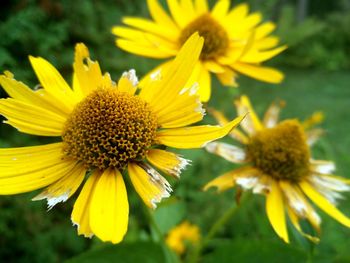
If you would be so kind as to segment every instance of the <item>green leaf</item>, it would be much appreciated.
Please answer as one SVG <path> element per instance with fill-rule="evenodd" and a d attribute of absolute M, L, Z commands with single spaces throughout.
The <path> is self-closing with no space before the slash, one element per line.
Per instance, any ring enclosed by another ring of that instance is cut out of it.
<path fill-rule="evenodd" d="M 174 199 L 170 199 L 166 201 L 168 202 L 163 202 L 162 205 L 157 208 L 154 213 L 154 217 L 157 224 L 161 232 L 164 234 L 168 233 L 171 228 L 172 228 L 178 224 L 184 219 L 186 212 L 186 208 L 184 203 L 177 201 L 172 200 Z"/>
<path fill-rule="evenodd" d="M 279 263 L 281 262 L 286 263 L 305 262 L 307 257 L 306 253 L 299 249 L 295 248 L 290 245 L 285 244 L 281 242 L 275 242 L 264 240 L 238 240 L 227 244 L 227 243 L 217 246 L 213 253 L 209 254 L 203 259 L 203 263 L 211 263 L 218 262 L 223 263 L 240 262 L 259 263 L 264 262 L 275 263 Z"/>
<path fill-rule="evenodd" d="M 129 263 L 140 262 L 144 263 L 165 262 L 164 253 L 163 255 L 162 249 L 159 245 L 152 242 L 137 242 L 133 243 L 123 243 L 119 245 L 114 245 L 110 244 L 88 251 L 66 261 L 65 263 L 107 263 L 112 262 L 125 263 Z"/>

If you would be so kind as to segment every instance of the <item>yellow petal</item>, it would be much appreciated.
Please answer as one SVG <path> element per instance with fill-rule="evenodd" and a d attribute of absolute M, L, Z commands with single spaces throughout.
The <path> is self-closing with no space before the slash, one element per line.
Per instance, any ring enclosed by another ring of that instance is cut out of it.
<path fill-rule="evenodd" d="M 235 183 L 234 178 L 236 174 L 237 174 L 235 170 L 233 170 L 218 177 L 206 184 L 203 188 L 204 191 L 206 191 L 211 188 L 213 187 L 217 188 L 218 193 L 219 192 L 222 192 L 234 187 Z"/>
<path fill-rule="evenodd" d="M 266 51 L 261 51 L 256 49 L 252 49 L 243 56 L 240 59 L 241 62 L 246 63 L 260 63 L 270 59 L 271 58 L 275 56 L 276 56 L 282 52 L 287 49 L 287 46 L 283 46 L 276 48 Z"/>
<path fill-rule="evenodd" d="M 169 174 L 177 178 L 179 178 L 182 170 L 190 163 L 190 161 L 185 159 L 174 153 L 159 149 L 150 149 L 147 153 L 147 160 L 153 165 L 165 173 Z"/>
<path fill-rule="evenodd" d="M 65 118 L 69 115 L 62 110 L 59 105 L 57 105 L 54 99 L 50 99 L 50 97 L 46 96 L 42 93 L 33 91 L 23 83 L 15 80 L 10 72 L 5 72 L 5 75 L 0 75 L 0 84 L 4 89 L 12 98 L 40 107 L 53 112 Z"/>
<path fill-rule="evenodd" d="M 170 107 L 165 108 L 157 113 L 157 119 L 160 127 L 165 128 L 175 128 L 187 126 L 202 120 L 205 113 L 205 111 L 202 107 L 202 103 L 201 103 L 197 94 L 196 95 L 197 90 L 197 86 L 192 87 L 194 88 L 189 89 L 182 93 L 178 96 L 174 98 L 173 102 Z"/>
<path fill-rule="evenodd" d="M 224 126 L 212 126 L 208 125 L 188 127 L 171 129 L 164 130 L 157 132 L 157 139 L 159 143 L 170 147 L 179 148 L 199 148 L 204 147 L 207 143 L 225 136 L 241 122 L 244 117 L 238 117 Z"/>
<path fill-rule="evenodd" d="M 83 187 L 79 195 L 79 196 L 74 205 L 71 217 L 71 219 L 74 225 L 77 225 L 78 231 L 78 235 L 83 235 L 86 237 L 92 237 L 93 233 L 90 227 L 90 209 L 92 196 L 97 182 L 100 177 L 100 172 L 95 170 L 89 177 Z"/>
<path fill-rule="evenodd" d="M 179 36 L 179 31 L 168 27 L 165 25 L 159 24 L 147 19 L 132 17 L 124 17 L 122 21 L 125 24 L 138 29 L 169 40 L 175 42 Z"/>
<path fill-rule="evenodd" d="M 221 126 L 222 126 L 228 123 L 229 121 L 221 112 L 216 110 L 212 108 L 211 107 L 208 111 L 216 120 Z M 248 137 L 243 134 L 242 132 L 237 129 L 233 129 L 229 134 L 232 138 L 238 141 L 243 144 L 247 144 L 249 141 Z"/>
<path fill-rule="evenodd" d="M 193 69 L 198 60 L 203 44 L 203 38 L 199 37 L 198 33 L 195 33 L 189 38 L 183 46 L 173 62 L 169 66 L 166 71 L 161 73 L 162 78 L 158 81 L 150 81 L 148 85 L 154 84 L 152 95 L 152 97 L 146 96 L 144 92 L 139 95 L 143 98 L 146 98 L 151 105 L 156 115 L 158 111 L 163 111 L 167 108 L 172 108 L 172 103 L 177 96 L 181 95 L 181 93 L 192 72 Z M 151 89 L 144 85 L 143 89 L 149 90 Z"/>
<path fill-rule="evenodd" d="M 158 0 L 147 0 L 147 4 L 151 15 L 154 20 L 158 23 L 167 27 L 172 28 L 172 30 L 176 30 L 177 28 L 176 24 L 173 21 L 164 10 L 159 3 Z"/>
<path fill-rule="evenodd" d="M 75 48 L 75 55 L 74 62 L 73 66 L 76 77 L 79 83 L 80 90 L 79 92 L 80 96 L 86 96 L 99 87 L 106 86 L 110 87 L 114 86 L 108 74 L 103 76 L 98 62 L 96 61 L 92 61 L 90 58 L 89 52 L 87 48 L 83 43 L 78 43 Z M 82 97 L 79 98 L 82 99 Z"/>
<path fill-rule="evenodd" d="M 13 126 L 22 132 L 37 135 L 56 136 L 60 136 L 62 132 L 66 119 L 60 115 L 29 103 L 9 98 L 10 99 L 0 99 L 0 114 L 7 118 Z M 26 129 L 20 125 L 16 126 L 16 123 L 26 123 L 32 126 L 37 128 L 35 129 Z M 43 131 L 50 130 L 50 132 L 46 133 Z"/>
<path fill-rule="evenodd" d="M 194 85 L 198 85 L 198 89 L 197 93 L 198 93 L 202 102 L 206 102 L 210 99 L 211 91 L 211 78 L 210 73 L 206 67 L 205 67 L 201 61 L 198 61 L 198 62 L 193 69 L 193 71 L 185 86 L 190 87 Z"/>
<path fill-rule="evenodd" d="M 172 190 L 168 182 L 155 170 L 150 166 L 143 164 L 144 168 L 140 167 L 137 163 L 128 163 L 128 172 L 132 183 L 136 191 L 139 195 L 145 204 L 151 208 L 156 208 L 156 204 L 160 202 L 164 198 L 169 197 Z"/>
<path fill-rule="evenodd" d="M 50 209 L 58 203 L 60 202 L 64 202 L 70 198 L 76 191 L 82 182 L 84 178 L 86 173 L 86 168 L 80 163 L 75 166 L 73 170 L 69 171 L 66 175 L 54 183 L 49 186 L 42 192 L 38 195 L 32 199 L 33 201 L 47 199 L 48 207 Z"/>
<path fill-rule="evenodd" d="M 238 87 L 238 83 L 237 85 L 236 80 L 237 75 L 234 71 L 228 68 L 222 73 L 217 73 L 216 75 L 219 80 L 221 83 L 222 84 L 226 86 L 237 87 Z"/>
<path fill-rule="evenodd" d="M 266 37 L 268 35 L 275 30 L 276 26 L 274 23 L 270 22 L 266 22 L 259 26 L 255 29 L 256 39 L 259 40 Z"/>
<path fill-rule="evenodd" d="M 284 204 L 284 202 L 280 187 L 279 186 L 276 181 L 272 181 L 271 183 L 271 187 L 270 191 L 267 195 L 266 200 L 266 211 L 270 222 L 273 228 L 279 237 L 280 237 L 287 243 L 289 243 L 287 228 L 286 223 Z"/>
<path fill-rule="evenodd" d="M 244 95 L 234 102 L 236 106 L 238 114 L 240 115 L 247 114 L 246 118 L 243 120 L 241 125 L 244 130 L 250 135 L 254 135 L 257 131 L 263 130 L 263 126 L 260 120 L 254 110 L 248 97 Z"/>
<path fill-rule="evenodd" d="M 47 92 L 59 102 L 64 111 L 68 113 L 72 111 L 76 103 L 78 103 L 79 99 L 69 86 L 65 81 L 58 71 L 47 61 L 40 57 L 36 58 L 29 55 L 29 59 L 34 70 L 41 84 Z"/>
<path fill-rule="evenodd" d="M 226 69 L 218 63 L 215 61 L 211 60 L 207 60 L 202 62 L 205 68 L 209 71 L 215 73 L 224 73 Z"/>
<path fill-rule="evenodd" d="M 178 1 L 179 0 L 167 0 L 167 4 L 169 8 L 171 14 L 178 26 L 182 28 L 189 22 L 189 18 L 184 15 L 185 10 L 182 9 Z"/>
<path fill-rule="evenodd" d="M 263 67 L 258 65 L 254 65 L 242 63 L 236 63 L 230 66 L 237 71 L 248 76 L 265 82 L 278 84 L 279 83 L 283 81 L 284 77 L 283 73 L 275 69 L 267 67 Z"/>
<path fill-rule="evenodd" d="M 300 186 L 304 193 L 320 208 L 325 212 L 342 224 L 348 227 L 350 227 L 350 219 L 343 214 L 334 206 L 323 196 L 318 192 L 314 189 L 314 187 L 307 182 L 303 180 L 300 184 Z"/>
<path fill-rule="evenodd" d="M 226 15 L 229 9 L 230 5 L 230 1 L 228 0 L 221 0 L 217 1 L 213 8 L 211 12 L 211 15 L 220 21 L 220 19 Z"/>
<path fill-rule="evenodd" d="M 29 147 L 10 149 L 1 149 L 0 154 L 0 165 L 1 169 L 0 180 L 0 194 L 14 194 L 27 192 L 44 187 L 53 183 L 72 171 L 72 170 L 76 164 L 76 161 L 62 159 L 62 144 L 52 144 L 52 145 Z"/>
<path fill-rule="evenodd" d="M 207 0 L 194 0 L 194 5 L 196 12 L 198 15 L 204 13 L 208 12 L 208 4 Z"/>
<path fill-rule="evenodd" d="M 124 72 L 118 82 L 118 91 L 123 92 L 129 93 L 130 95 L 134 95 L 134 94 L 136 91 L 138 80 L 136 76 L 135 70 L 132 69 L 127 72 Z"/>
<path fill-rule="evenodd" d="M 171 51 L 165 51 L 155 47 L 142 45 L 136 42 L 128 40 L 121 39 L 117 39 L 119 40 L 116 40 L 116 45 L 120 48 L 128 52 L 139 55 L 147 57 L 156 58 L 168 58 L 173 56 L 175 52 Z"/>
<path fill-rule="evenodd" d="M 129 207 L 126 189 L 121 173 L 115 169 L 109 168 L 108 170 L 104 171 L 97 181 L 91 200 L 89 215 L 90 219 L 90 226 L 94 234 L 104 242 L 109 241 L 115 244 L 121 242 L 127 231 L 128 223 Z"/>

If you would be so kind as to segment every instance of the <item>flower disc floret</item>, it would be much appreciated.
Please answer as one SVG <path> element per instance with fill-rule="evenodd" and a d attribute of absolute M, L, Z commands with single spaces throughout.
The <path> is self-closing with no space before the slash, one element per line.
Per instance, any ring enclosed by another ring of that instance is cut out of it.
<path fill-rule="evenodd" d="M 128 162 L 134 160 L 141 160 L 145 157 L 147 150 L 152 144 L 156 135 L 157 121 L 148 104 L 138 97 L 110 88 L 100 89 L 93 92 L 77 105 L 66 122 L 62 137 L 64 144 L 63 150 L 66 156 L 74 158 L 82 162 L 86 166 L 91 169 L 96 168 L 103 170 L 110 167 L 114 167 L 120 170 L 124 169 Z"/>
<path fill-rule="evenodd" d="M 225 29 L 216 21 L 208 14 L 204 14 L 199 17 L 195 20 L 189 24 L 182 30 L 179 40 L 180 45 L 183 45 L 186 41 L 193 33 L 198 32 L 200 36 L 204 37 L 204 45 L 200 57 L 201 59 L 206 60 L 212 59 L 224 54 L 227 50 L 229 45 L 229 39 Z"/>
<path fill-rule="evenodd" d="M 309 168 L 310 154 L 309 149 L 306 143 L 306 137 L 303 129 L 300 123 L 296 120 L 289 120 L 282 122 L 273 128 L 264 129 L 251 138 L 251 140 L 247 147 L 248 155 L 252 161 L 254 166 L 261 170 L 264 173 L 271 176 L 277 180 L 287 180 L 293 182 L 298 182 L 309 174 Z"/>

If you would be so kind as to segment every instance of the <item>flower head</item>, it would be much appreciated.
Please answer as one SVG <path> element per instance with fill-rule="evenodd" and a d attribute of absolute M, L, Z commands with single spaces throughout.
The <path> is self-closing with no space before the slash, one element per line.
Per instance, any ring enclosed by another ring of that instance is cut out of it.
<path fill-rule="evenodd" d="M 192 75 L 187 84 L 188 85 L 198 82 L 201 101 L 208 101 L 211 93 L 211 80 L 210 73 L 215 74 L 223 85 L 232 86 L 237 86 L 236 77 L 240 73 L 259 80 L 272 83 L 280 83 L 283 78 L 283 74 L 275 69 L 262 66 L 261 64 L 285 50 L 285 46 L 277 47 L 279 39 L 269 34 L 276 28 L 272 22 L 261 23 L 262 17 L 260 13 L 249 13 L 249 8 L 247 4 L 241 4 L 230 10 L 230 0 L 221 0 L 209 11 L 207 0 L 185 1 L 171 0 L 167 1 L 171 16 L 167 14 L 157 0 L 147 0 L 148 6 L 152 19 L 125 17 L 122 22 L 128 26 L 114 26 L 111 32 L 117 36 L 116 45 L 126 51 L 139 55 L 154 58 L 169 58 L 175 56 L 183 44 L 194 32 L 198 32 L 204 39 L 204 44 L 199 60 L 196 64 Z M 169 66 L 169 62 L 165 62 L 153 71 L 150 75 L 159 70 L 166 71 Z"/>
<path fill-rule="evenodd" d="M 264 117 L 261 121 L 252 108 L 249 100 L 245 95 L 235 102 L 239 114 L 250 112 L 242 123 L 242 127 L 245 133 L 239 130 L 232 131 L 230 135 L 244 146 L 243 148 L 225 143 L 215 142 L 210 143 L 205 147 L 209 152 L 214 153 L 231 162 L 246 165 L 238 169 L 233 170 L 209 182 L 204 188 L 207 189 L 214 186 L 221 192 L 237 185 L 245 190 L 252 189 L 253 193 L 266 195 L 266 210 L 268 218 L 274 230 L 285 242 L 289 242 L 285 213 L 287 213 L 293 225 L 301 234 L 315 242 L 318 242 L 318 238 L 304 232 L 301 227 L 299 220 L 307 220 L 319 233 L 321 220 L 310 201 L 345 226 L 350 227 L 350 219 L 344 215 L 336 208 L 337 200 L 343 197 L 341 193 L 350 190 L 349 184 L 350 180 L 330 174 L 336 169 L 334 163 L 330 161 L 312 159 L 309 147 L 315 143 L 322 133 L 322 129 L 310 128 L 324 119 L 322 113 L 317 113 L 302 123 L 296 119 L 290 119 L 278 122 L 280 109 L 283 103 L 273 103 L 266 112 Z M 214 117 L 222 124 L 227 123 L 226 119 L 219 111 L 211 110 Z"/>
<path fill-rule="evenodd" d="M 224 126 L 187 126 L 203 119 L 204 112 L 199 99 L 193 90 L 184 89 L 184 85 L 191 74 L 191 70 L 198 60 L 204 40 L 195 33 L 185 44 L 167 72 L 158 79 L 149 82 L 140 92 L 137 88 L 137 79 L 133 70 L 123 74 L 117 84 L 112 81 L 108 73 L 102 74 L 98 63 L 90 59 L 87 48 L 82 44 L 77 44 L 75 52 L 73 83 L 73 89 L 69 86 L 54 67 L 42 58 L 29 57 L 31 64 L 43 88 L 34 91 L 21 82 L 16 81 L 11 73 L 7 72 L 0 76 L 0 83 L 11 98 L 0 99 L 0 114 L 7 118 L 6 123 L 25 133 L 34 135 L 58 137 L 60 142 L 40 146 L 0 149 L 0 194 L 16 194 L 46 187 L 34 200 L 47 199 L 49 209 L 60 202 L 64 202 L 74 194 L 86 178 L 84 185 L 75 203 L 71 219 L 78 227 L 78 233 L 87 236 L 95 235 L 104 241 L 120 242 L 127 231 L 129 207 L 126 189 L 123 178 L 127 171 L 133 186 L 146 205 L 152 208 L 164 197 L 168 197 L 172 190 L 170 185 L 160 172 L 173 176 L 177 178 L 189 161 L 176 154 L 169 151 L 164 146 L 179 148 L 199 148 L 211 141 L 227 134 L 239 123 L 240 117 Z"/>
<path fill-rule="evenodd" d="M 166 241 L 167 245 L 173 250 L 180 255 L 184 253 L 186 249 L 186 242 L 188 242 L 192 244 L 194 244 L 198 243 L 201 237 L 200 232 L 200 228 L 199 230 L 198 226 L 192 224 L 187 221 L 185 221 L 180 224 L 172 229 L 170 231 L 167 236 Z"/>

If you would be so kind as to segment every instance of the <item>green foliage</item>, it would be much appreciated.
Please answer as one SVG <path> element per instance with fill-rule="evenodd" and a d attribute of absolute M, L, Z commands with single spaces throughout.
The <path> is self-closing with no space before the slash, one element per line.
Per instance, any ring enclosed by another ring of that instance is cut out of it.
<path fill-rule="evenodd" d="M 330 13 L 325 19 L 315 18 L 308 18 L 304 21 L 300 23 L 295 23 L 295 8 L 290 6 L 283 9 L 278 22 L 278 30 L 277 34 L 281 37 L 282 41 L 288 45 L 288 50 L 280 56 L 278 61 L 285 65 L 304 68 L 309 67 L 315 67 L 330 70 L 334 70 L 350 68 L 350 31 L 349 27 L 350 21 L 350 12 L 342 12 Z"/>
<path fill-rule="evenodd" d="M 135 242 L 131 244 L 126 244 L 124 243 L 117 246 L 113 245 L 103 245 L 100 247 L 82 254 L 69 260 L 65 261 L 65 263 L 107 263 L 111 262 L 130 263 L 140 262 L 147 263 L 162 262 L 166 262 L 164 257 L 160 246 L 154 243 L 150 242 Z"/>
<path fill-rule="evenodd" d="M 307 255 L 304 251 L 300 250 L 279 242 L 272 242 L 267 240 L 261 241 L 262 240 L 243 239 L 239 239 L 232 242 L 215 247 L 212 253 L 211 253 L 203 259 L 203 263 L 212 263 L 216 262 L 225 263 L 238 262 L 261 263 L 261 262 L 278 263 L 282 262 L 285 263 L 306 262 Z"/>

